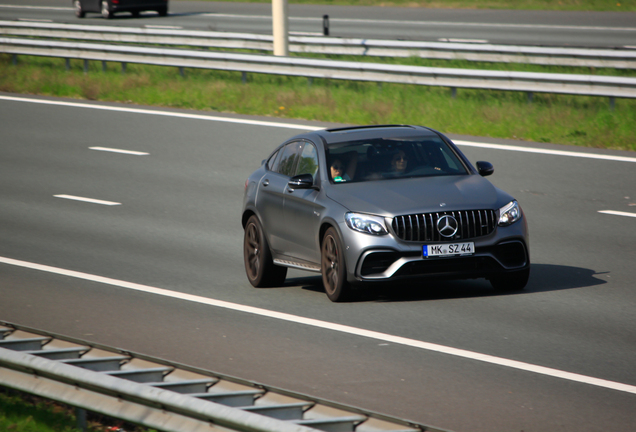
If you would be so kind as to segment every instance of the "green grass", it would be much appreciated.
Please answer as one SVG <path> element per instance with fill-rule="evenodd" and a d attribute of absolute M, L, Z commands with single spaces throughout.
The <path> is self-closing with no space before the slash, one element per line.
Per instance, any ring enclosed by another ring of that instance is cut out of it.
<path fill-rule="evenodd" d="M 452 98 L 448 88 L 315 79 L 311 83 L 305 78 L 250 74 L 246 85 L 241 83 L 241 73 L 187 69 L 184 77 L 180 76 L 177 68 L 156 67 L 129 64 L 125 76 L 121 72 L 119 64 L 110 64 L 106 72 L 101 72 L 101 63 L 92 61 L 88 75 L 83 73 L 82 61 L 71 61 L 71 71 L 65 71 L 64 60 L 21 56 L 17 66 L 12 65 L 10 55 L 0 55 L 0 91 L 180 108 L 356 124 L 406 123 L 426 125 L 446 133 L 513 139 L 635 151 L 636 99 L 617 99 L 615 111 L 610 111 L 608 98 L 542 94 L 535 94 L 533 103 L 529 104 L 525 93 L 458 89 L 456 98 Z"/>
<path fill-rule="evenodd" d="M 636 0 L 289 0 L 288 4 L 312 4 L 335 5 L 368 6 L 386 6 L 409 7 L 436 8 L 492 9 L 535 10 L 592 11 L 636 11 Z M 252 3 L 272 3 L 265 0 L 208 0 L 212 1 L 220 1 Z"/>
<path fill-rule="evenodd" d="M 58 403 L 23 393 L 4 390 L 0 388 L 0 431 L 5 432 L 79 432 L 75 415 L 75 409 Z M 156 432 L 140 427 L 124 423 L 120 421 L 106 418 L 102 416 L 91 414 L 87 422 L 88 432 L 108 432 L 115 431 L 121 427 L 128 432 Z"/>

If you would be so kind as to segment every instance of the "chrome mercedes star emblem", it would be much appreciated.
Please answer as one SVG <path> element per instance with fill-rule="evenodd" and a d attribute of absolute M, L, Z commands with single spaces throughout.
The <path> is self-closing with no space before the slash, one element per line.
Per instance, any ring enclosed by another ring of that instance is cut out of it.
<path fill-rule="evenodd" d="M 456 233 L 458 229 L 458 223 L 456 219 L 452 216 L 448 215 L 444 215 L 438 219 L 437 224 L 437 228 L 439 233 L 444 237 L 453 237 Z"/>

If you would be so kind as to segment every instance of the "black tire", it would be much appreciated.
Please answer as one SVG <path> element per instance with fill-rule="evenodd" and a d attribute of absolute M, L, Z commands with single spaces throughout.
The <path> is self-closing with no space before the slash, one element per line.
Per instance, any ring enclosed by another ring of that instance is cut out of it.
<path fill-rule="evenodd" d="M 109 2 L 107 0 L 103 0 L 101 3 L 101 13 L 103 18 L 106 19 L 112 19 L 114 14 L 113 13 L 110 6 Z"/>
<path fill-rule="evenodd" d="M 79 0 L 75 0 L 73 4 L 74 4 L 74 8 L 76 17 L 79 18 L 83 18 L 85 17 L 85 13 L 83 9 L 82 8 L 81 3 Z"/>
<path fill-rule="evenodd" d="M 244 261 L 247 278 L 254 287 L 270 287 L 283 285 L 286 277 L 287 268 L 275 265 L 272 259 L 271 252 L 269 248 L 261 225 L 257 217 L 253 215 L 249 219 L 245 227 L 244 240 Z"/>
<path fill-rule="evenodd" d="M 343 253 L 344 250 L 339 236 L 336 230 L 331 226 L 325 233 L 323 239 L 321 249 L 321 268 L 323 284 L 326 293 L 329 299 L 333 302 L 340 302 L 345 301 L 351 298 L 351 287 L 347 280 L 346 266 Z"/>
<path fill-rule="evenodd" d="M 530 270 L 529 268 L 524 270 L 503 274 L 490 278 L 490 283 L 495 290 L 503 292 L 508 291 L 520 291 L 524 289 L 529 279 Z"/>
<path fill-rule="evenodd" d="M 140 16 L 140 11 L 133 11 L 131 12 L 133 17 L 135 18 L 139 18 Z"/>
<path fill-rule="evenodd" d="M 168 7 L 166 6 L 157 10 L 158 14 L 163 17 L 167 16 L 168 14 Z"/>

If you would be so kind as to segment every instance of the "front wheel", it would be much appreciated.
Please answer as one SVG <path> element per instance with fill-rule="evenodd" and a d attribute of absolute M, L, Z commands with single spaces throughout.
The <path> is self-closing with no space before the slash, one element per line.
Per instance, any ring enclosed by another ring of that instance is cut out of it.
<path fill-rule="evenodd" d="M 108 1 L 104 0 L 101 4 L 101 13 L 103 18 L 105 19 L 109 19 L 113 18 L 113 12 L 112 12 L 110 7 Z"/>
<path fill-rule="evenodd" d="M 529 278 L 530 268 L 510 273 L 503 274 L 495 276 L 490 279 L 490 282 L 494 289 L 498 291 L 520 291 L 524 289 L 527 284 Z"/>
<path fill-rule="evenodd" d="M 343 252 L 342 242 L 336 230 L 331 226 L 326 232 L 323 238 L 321 250 L 321 269 L 324 288 L 329 299 L 333 302 L 339 302 L 347 300 L 351 297 L 351 289 L 350 285 L 346 279 L 346 267 Z"/>
<path fill-rule="evenodd" d="M 244 262 L 247 276 L 251 284 L 255 287 L 264 287 L 279 286 L 283 284 L 286 277 L 287 268 L 275 265 L 272 259 L 271 252 L 269 248 L 261 225 L 257 217 L 253 215 L 249 219 L 245 227 L 244 238 Z"/>
<path fill-rule="evenodd" d="M 165 6 L 161 8 L 160 8 L 157 10 L 158 14 L 162 17 L 164 17 L 168 15 L 168 8 L 169 7 Z"/>

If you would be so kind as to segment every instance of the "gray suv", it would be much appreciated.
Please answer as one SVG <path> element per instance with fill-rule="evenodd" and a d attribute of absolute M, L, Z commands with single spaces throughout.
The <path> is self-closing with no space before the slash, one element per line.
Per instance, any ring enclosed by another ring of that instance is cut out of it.
<path fill-rule="evenodd" d="M 244 230 L 244 259 L 247 276 L 252 285 L 258 287 L 283 285 L 289 267 L 321 273 L 326 294 L 334 302 L 352 298 L 351 285 L 410 278 L 487 278 L 497 290 L 522 290 L 528 281 L 530 266 L 527 224 L 521 207 L 513 197 L 495 187 L 484 177 L 493 173 L 493 166 L 487 162 L 476 162 L 476 169 L 446 136 L 430 128 L 404 125 L 382 125 L 321 130 L 298 135 L 279 146 L 246 181 L 242 219 Z"/>

